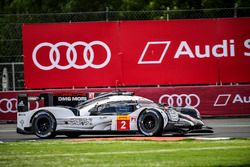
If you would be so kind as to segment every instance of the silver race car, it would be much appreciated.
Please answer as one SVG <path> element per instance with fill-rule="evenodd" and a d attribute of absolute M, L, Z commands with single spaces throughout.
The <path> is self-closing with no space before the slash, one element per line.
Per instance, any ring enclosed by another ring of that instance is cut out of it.
<path fill-rule="evenodd" d="M 44 107 L 24 112 L 17 112 L 17 132 L 23 134 L 32 133 L 41 138 L 52 138 L 59 134 L 62 134 L 71 137 L 76 137 L 83 134 L 98 133 L 108 133 L 139 132 L 146 136 L 159 136 L 164 133 L 181 134 L 185 134 L 190 132 L 209 133 L 213 132 L 210 127 L 206 127 L 201 119 L 199 111 L 193 108 L 182 107 L 176 108 L 167 107 L 157 104 L 150 100 L 142 97 L 136 96 L 129 92 L 113 92 L 109 93 L 103 94 L 93 99 L 88 100 L 80 104 L 76 107 L 55 106 L 53 107 Z"/>

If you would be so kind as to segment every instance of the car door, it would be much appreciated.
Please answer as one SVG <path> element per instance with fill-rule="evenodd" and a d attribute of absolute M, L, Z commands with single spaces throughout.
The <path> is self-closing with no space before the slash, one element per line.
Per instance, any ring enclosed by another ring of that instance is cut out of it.
<path fill-rule="evenodd" d="M 93 127 L 92 130 L 95 131 L 109 131 L 114 130 L 116 129 L 113 124 L 114 124 L 113 121 L 114 123 L 117 113 L 116 115 L 116 111 L 114 107 L 108 103 L 104 103 L 106 104 L 98 104 L 94 106 L 94 107 L 89 110 L 89 114 L 88 118 L 90 118 L 92 119 L 92 123 Z"/>
<path fill-rule="evenodd" d="M 93 129 L 94 130 L 119 130 L 117 131 L 124 130 L 130 130 L 130 118 L 129 114 L 133 112 L 135 108 L 135 105 L 129 102 L 126 102 L 122 101 L 120 102 L 112 102 L 95 106 L 94 108 L 90 110 L 90 116 L 93 118 L 95 126 Z"/>

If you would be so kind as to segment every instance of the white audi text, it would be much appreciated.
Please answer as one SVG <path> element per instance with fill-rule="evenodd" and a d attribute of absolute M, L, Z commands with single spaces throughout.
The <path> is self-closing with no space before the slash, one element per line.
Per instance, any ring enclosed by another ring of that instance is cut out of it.
<path fill-rule="evenodd" d="M 236 94 L 234 98 L 232 103 L 243 103 L 241 104 L 246 103 L 250 103 L 250 96 L 246 97 L 248 96 L 241 96 L 238 94 Z"/>
<path fill-rule="evenodd" d="M 238 42 L 233 39 L 225 39 L 220 42 L 213 45 L 209 44 L 201 45 L 197 44 L 193 45 L 189 44 L 189 41 L 180 41 L 179 43 L 175 41 L 149 41 L 144 48 L 142 53 L 138 61 L 138 64 L 161 64 L 165 56 L 168 55 L 168 50 L 170 50 L 172 46 L 172 45 L 179 44 L 177 45 L 177 49 L 178 50 L 174 51 L 174 55 L 173 57 L 174 59 L 178 59 L 183 57 L 196 58 L 200 58 L 198 59 L 213 57 L 217 58 L 230 57 L 235 57 L 237 52 L 236 53 L 237 49 L 236 46 L 239 47 L 240 45 L 244 45 L 244 53 L 240 54 L 241 55 L 246 56 L 250 56 L 250 39 L 246 39 L 243 43 L 244 44 L 239 44 Z M 151 45 L 165 45 L 164 49 L 162 50 L 161 55 L 158 56 L 156 60 L 148 60 L 144 58 L 149 49 L 150 44 Z"/>

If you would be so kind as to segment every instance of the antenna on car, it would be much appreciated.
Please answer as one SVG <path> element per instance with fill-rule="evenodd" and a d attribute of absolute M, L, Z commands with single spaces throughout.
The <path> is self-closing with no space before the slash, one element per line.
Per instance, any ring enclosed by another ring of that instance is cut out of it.
<path fill-rule="evenodd" d="M 115 95 L 124 95 L 133 96 L 134 94 L 134 92 L 123 91 L 118 89 L 111 92 Z"/>
<path fill-rule="evenodd" d="M 116 90 L 114 90 L 111 92 L 102 93 L 95 98 L 97 98 L 102 97 L 100 98 L 105 97 L 117 95 L 125 95 L 132 96 L 135 94 L 132 92 L 123 91 L 118 89 Z"/>

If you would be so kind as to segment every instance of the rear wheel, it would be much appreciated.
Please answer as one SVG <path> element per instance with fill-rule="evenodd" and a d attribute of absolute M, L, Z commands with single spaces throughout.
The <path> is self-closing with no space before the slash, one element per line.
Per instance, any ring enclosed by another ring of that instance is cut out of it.
<path fill-rule="evenodd" d="M 54 117 L 49 113 L 45 111 L 37 112 L 33 119 L 32 124 L 33 131 L 37 137 L 45 139 L 48 138 L 53 138 L 57 135 L 55 133 L 56 125 L 56 121 Z"/>
<path fill-rule="evenodd" d="M 144 111 L 139 115 L 138 122 L 138 130 L 143 134 L 146 136 L 160 136 L 162 135 L 163 127 L 163 119 L 161 115 L 158 111 L 150 109 L 148 111 L 148 109 Z"/>

